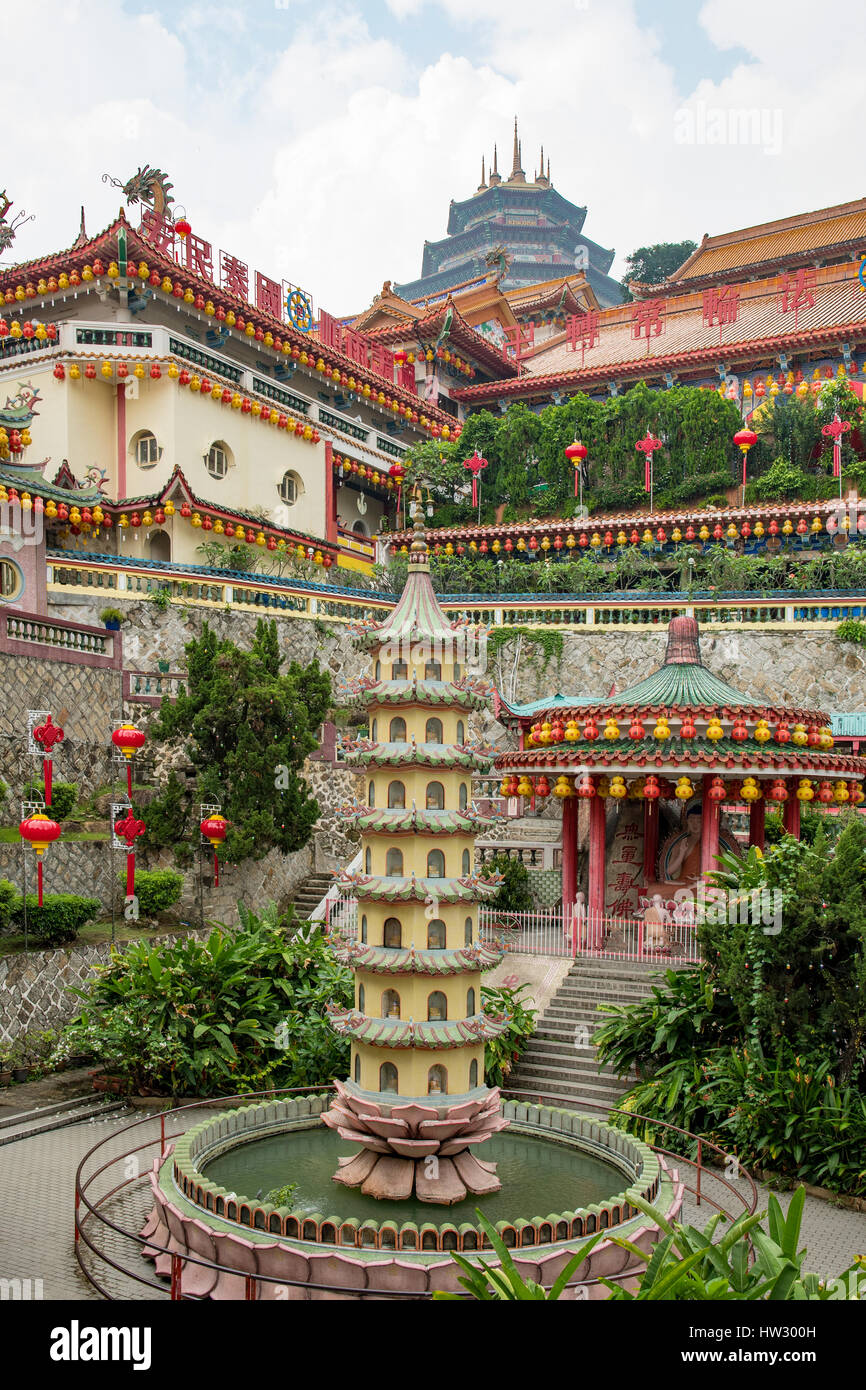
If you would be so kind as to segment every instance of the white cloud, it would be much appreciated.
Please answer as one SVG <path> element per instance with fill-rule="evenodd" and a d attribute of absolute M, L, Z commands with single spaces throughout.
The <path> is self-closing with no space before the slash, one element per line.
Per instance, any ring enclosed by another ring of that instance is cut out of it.
<path fill-rule="evenodd" d="M 137 16 L 93 0 L 41 0 L 39 67 L 8 65 L 5 80 L 6 111 L 27 110 L 15 144 L 8 140 L 3 173 L 10 196 L 38 216 L 17 239 L 15 256 L 37 256 L 71 244 L 83 200 L 91 231 L 113 218 L 121 195 L 99 181 L 104 171 L 125 179 L 144 161 L 166 168 L 196 230 L 266 272 L 306 285 L 324 307 L 341 313 L 366 306 L 385 278 L 410 279 L 420 273 L 423 241 L 444 236 L 449 199 L 470 197 L 478 181 L 480 157 L 498 143 L 501 168 L 510 169 L 512 114 L 520 113 L 524 168 L 533 172 L 542 140 L 557 189 L 588 209 L 585 234 L 623 255 L 640 244 L 716 232 L 859 195 L 855 155 L 866 84 L 860 61 L 864 24 L 858 7 L 824 0 L 817 34 L 814 7 L 805 0 L 768 0 L 756 24 L 754 0 L 707 0 L 699 19 L 719 49 L 737 46 L 749 55 L 722 82 L 703 81 L 683 96 L 656 31 L 638 25 L 631 0 L 533 0 L 387 0 L 394 21 L 381 37 L 355 0 L 333 0 L 329 6 L 280 5 L 285 22 L 267 27 L 267 44 L 257 45 L 264 18 L 252 7 L 191 5 L 180 13 L 175 34 L 156 14 Z M 707 138 L 706 113 L 718 112 L 742 133 L 736 114 L 755 110 L 772 136 L 777 111 L 782 132 L 776 153 L 758 144 L 712 144 Z M 0 39 L 5 54 L 32 48 L 32 14 L 5 8 Z M 453 51 L 419 54 L 416 38 L 443 15 Z M 678 111 L 704 112 L 704 139 L 696 127 L 691 145 L 677 141 Z"/>

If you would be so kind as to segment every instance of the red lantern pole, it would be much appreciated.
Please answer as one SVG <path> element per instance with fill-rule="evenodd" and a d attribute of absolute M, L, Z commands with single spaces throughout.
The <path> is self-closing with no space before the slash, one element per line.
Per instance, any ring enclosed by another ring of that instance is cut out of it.
<path fill-rule="evenodd" d="M 126 896 L 130 897 L 134 896 L 135 888 L 135 852 L 134 847 L 136 838 L 144 833 L 146 828 L 144 822 L 135 818 L 131 808 L 126 815 L 115 823 L 115 832 L 127 843 L 127 873 Z"/>
<path fill-rule="evenodd" d="M 201 822 L 200 828 L 201 834 L 212 843 L 214 854 L 214 887 L 219 887 L 219 872 L 218 847 L 225 839 L 228 826 L 227 820 L 219 814 L 214 814 Z"/>
<path fill-rule="evenodd" d="M 574 495 L 579 498 L 579 503 L 582 508 L 583 463 L 587 456 L 588 450 L 579 439 L 575 438 L 574 442 L 565 448 L 565 457 L 572 461 L 574 468 Z"/>
<path fill-rule="evenodd" d="M 478 476 L 482 470 L 488 466 L 488 461 L 480 455 L 477 447 L 472 458 L 465 460 L 463 466 L 472 472 L 472 503 L 473 507 L 479 507 L 479 521 L 480 519 L 479 490 L 479 481 Z"/>
<path fill-rule="evenodd" d="M 42 856 L 50 844 L 61 836 L 61 826 L 39 811 L 19 822 L 19 834 L 31 844 L 37 855 L 37 884 L 38 906 L 43 907 L 43 887 Z"/>
<path fill-rule="evenodd" d="M 841 469 L 841 446 L 842 436 L 851 429 L 850 423 L 842 420 L 837 410 L 832 421 L 822 427 L 822 435 L 833 439 L 833 476 L 840 479 L 839 488 L 840 501 L 842 496 Z"/>
<path fill-rule="evenodd" d="M 62 728 L 53 725 L 51 713 L 47 715 L 45 723 L 33 728 L 33 739 L 43 747 L 43 766 L 45 801 L 46 806 L 51 807 L 53 765 L 51 752 L 55 744 L 63 740 L 64 732 Z"/>
<path fill-rule="evenodd" d="M 747 468 L 747 454 L 757 441 L 758 437 L 754 431 L 744 428 L 736 433 L 733 437 L 733 441 L 742 452 L 742 504 L 745 505 L 746 472 Z"/>
<path fill-rule="evenodd" d="M 134 753 L 142 747 L 146 740 L 145 734 L 130 723 L 125 723 L 112 733 L 111 737 L 114 744 L 123 754 L 127 763 L 127 772 L 128 794 L 131 801 L 132 798 L 132 770 L 131 763 Z"/>
<path fill-rule="evenodd" d="M 635 448 L 645 455 L 645 491 L 650 494 L 650 513 L 653 508 L 653 456 L 655 451 L 662 447 L 662 441 L 652 436 L 649 428 L 645 437 L 636 443 Z"/>

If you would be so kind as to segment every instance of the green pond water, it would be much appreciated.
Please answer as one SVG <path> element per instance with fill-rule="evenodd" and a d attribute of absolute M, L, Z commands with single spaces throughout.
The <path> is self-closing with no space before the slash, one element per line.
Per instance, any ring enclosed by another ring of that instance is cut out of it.
<path fill-rule="evenodd" d="M 269 1136 L 243 1144 L 206 1164 L 206 1178 L 243 1197 L 254 1199 L 290 1182 L 298 1185 L 292 1209 L 298 1213 L 386 1221 L 475 1221 L 476 1206 L 492 1221 L 526 1219 L 585 1207 L 627 1189 L 630 1180 L 617 1167 L 591 1155 L 555 1142 L 503 1131 L 478 1148 L 479 1157 L 496 1163 L 503 1189 L 485 1197 L 470 1196 L 450 1208 L 412 1200 L 401 1202 L 380 1201 L 333 1182 L 338 1156 L 353 1154 L 357 1148 L 323 1125 L 310 1129 Z"/>

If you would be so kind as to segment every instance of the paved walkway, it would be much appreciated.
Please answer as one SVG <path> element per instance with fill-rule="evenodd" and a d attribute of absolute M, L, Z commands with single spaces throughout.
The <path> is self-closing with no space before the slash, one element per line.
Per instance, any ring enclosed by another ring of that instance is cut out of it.
<path fill-rule="evenodd" d="M 123 1115 L 115 1114 L 13 1143 L 2 1149 L 3 1185 L 3 1211 L 0 1220 L 0 1278 L 41 1279 L 45 1299 L 94 1299 L 100 1297 L 79 1272 L 73 1249 L 73 1197 L 75 1168 L 87 1150 L 100 1140 L 117 1134 L 132 1119 L 141 1118 L 140 1110 Z M 808 1249 L 807 1267 L 828 1278 L 844 1270 L 857 1254 L 866 1253 L 866 1213 L 856 1213 L 815 1198 L 807 1198 L 801 1241 Z M 109 1275 L 110 1286 L 115 1297 L 141 1299 L 161 1297 L 158 1291 Z M 152 1278 L 152 1266 L 141 1258 L 131 1242 L 112 1236 L 111 1252 L 124 1255 L 124 1262 Z M 149 1203 L 142 1188 L 125 1215 L 130 1229 L 137 1230 Z M 690 1203 L 683 1217 L 702 1227 L 713 1211 L 705 1204 L 699 1211 Z M 110 1146 L 115 1154 L 129 1150 L 135 1141 L 126 1136 Z M 149 1167 L 156 1150 L 150 1148 L 142 1156 L 142 1172 Z M 142 1139 L 158 1132 L 155 1121 L 140 1129 Z M 765 1209 L 768 1191 L 760 1188 L 759 1208 Z M 201 1112 L 189 1111 L 188 1123 L 195 1123 Z M 786 1207 L 791 1194 L 781 1194 L 782 1205 Z"/>

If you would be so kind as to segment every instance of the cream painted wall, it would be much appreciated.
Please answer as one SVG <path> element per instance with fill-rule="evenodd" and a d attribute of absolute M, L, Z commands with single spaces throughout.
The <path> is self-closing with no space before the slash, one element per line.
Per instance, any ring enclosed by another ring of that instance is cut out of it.
<path fill-rule="evenodd" d="M 400 1096 L 395 1096 L 395 1103 L 403 1103 L 407 1097 L 425 1097 L 428 1093 L 428 1077 L 430 1066 L 444 1065 L 447 1075 L 447 1095 L 460 1095 L 470 1090 L 470 1068 L 473 1060 L 477 1065 L 478 1084 L 484 1084 L 484 1045 L 452 1049 L 434 1054 L 419 1050 L 375 1048 L 363 1043 L 353 1044 L 350 1077 L 355 1078 L 355 1056 L 360 1057 L 361 1065 L 360 1084 L 363 1089 L 377 1092 L 379 1088 L 380 1068 L 383 1063 L 390 1062 L 397 1067 Z"/>
<path fill-rule="evenodd" d="M 363 940 L 363 920 L 367 919 L 366 944 L 380 946 L 384 945 L 384 922 L 390 918 L 400 921 L 402 930 L 401 939 L 404 947 L 415 945 L 416 949 L 427 949 L 429 921 L 424 903 L 393 903 L 369 902 L 360 904 L 361 939 Z M 472 942 L 477 939 L 477 904 L 473 903 L 440 904 L 437 920 L 444 921 L 446 928 L 446 950 L 459 949 L 467 945 L 465 926 L 468 919 L 472 925 Z"/>

